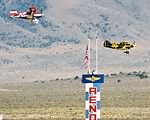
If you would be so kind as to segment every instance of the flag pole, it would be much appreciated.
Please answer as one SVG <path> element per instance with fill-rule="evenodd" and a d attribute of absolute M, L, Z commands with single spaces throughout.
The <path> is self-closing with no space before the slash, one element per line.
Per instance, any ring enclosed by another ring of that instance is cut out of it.
<path fill-rule="evenodd" d="M 88 65 L 88 72 L 91 73 L 91 66 L 90 68 L 91 64 L 91 62 L 90 58 L 91 60 L 90 55 L 90 39 L 88 37 L 88 58 L 89 56 Z"/>
<path fill-rule="evenodd" d="M 96 71 L 94 72 L 98 73 L 98 36 L 96 36 L 96 45 L 95 43 L 96 47 L 95 45 L 96 49 Z"/>

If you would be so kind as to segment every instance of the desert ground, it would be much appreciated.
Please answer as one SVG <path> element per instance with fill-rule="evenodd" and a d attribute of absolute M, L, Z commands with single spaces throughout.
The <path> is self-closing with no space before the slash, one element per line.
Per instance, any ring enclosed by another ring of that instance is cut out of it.
<path fill-rule="evenodd" d="M 84 86 L 81 82 L 80 77 L 72 78 L 50 80 L 44 81 L 40 80 L 29 82 L 11 81 L 13 82 L 0 82 L 0 113 L 4 116 L 6 120 L 84 120 L 84 105 L 85 107 L 84 98 Z M 137 76 L 129 74 L 120 74 L 112 74 L 112 76 L 105 76 L 105 82 L 102 86 L 101 97 L 102 103 L 101 116 L 103 120 L 150 120 L 150 77 L 141 79 Z"/>

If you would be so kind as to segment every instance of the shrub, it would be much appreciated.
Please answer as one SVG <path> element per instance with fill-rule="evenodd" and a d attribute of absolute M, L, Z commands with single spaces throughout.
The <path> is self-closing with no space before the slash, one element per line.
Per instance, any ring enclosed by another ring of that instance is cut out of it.
<path fill-rule="evenodd" d="M 75 80 L 79 79 L 79 76 L 75 76 L 74 79 Z"/>

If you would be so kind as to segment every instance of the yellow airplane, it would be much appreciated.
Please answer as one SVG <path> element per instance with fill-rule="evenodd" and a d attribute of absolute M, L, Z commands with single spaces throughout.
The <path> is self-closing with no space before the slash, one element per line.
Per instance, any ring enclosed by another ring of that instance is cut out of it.
<path fill-rule="evenodd" d="M 104 47 L 115 49 L 120 50 L 124 50 L 124 53 L 129 54 L 129 49 L 136 47 L 135 42 L 132 43 L 132 44 L 127 41 L 124 41 L 119 43 L 113 42 L 111 43 L 110 41 L 106 40 L 105 39 L 103 46 L 104 44 Z"/>

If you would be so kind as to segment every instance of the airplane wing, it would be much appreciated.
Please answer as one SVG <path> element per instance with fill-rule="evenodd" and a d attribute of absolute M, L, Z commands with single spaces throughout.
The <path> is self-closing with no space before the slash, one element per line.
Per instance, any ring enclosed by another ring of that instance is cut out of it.
<path fill-rule="evenodd" d="M 34 17 L 39 18 L 45 15 L 42 13 L 37 13 L 33 15 Z"/>
<path fill-rule="evenodd" d="M 27 16 L 26 12 L 20 12 L 19 14 L 19 12 L 15 10 L 11 10 L 9 13 L 9 14 L 10 17 L 23 18 L 23 19 L 27 18 L 28 14 Z"/>

